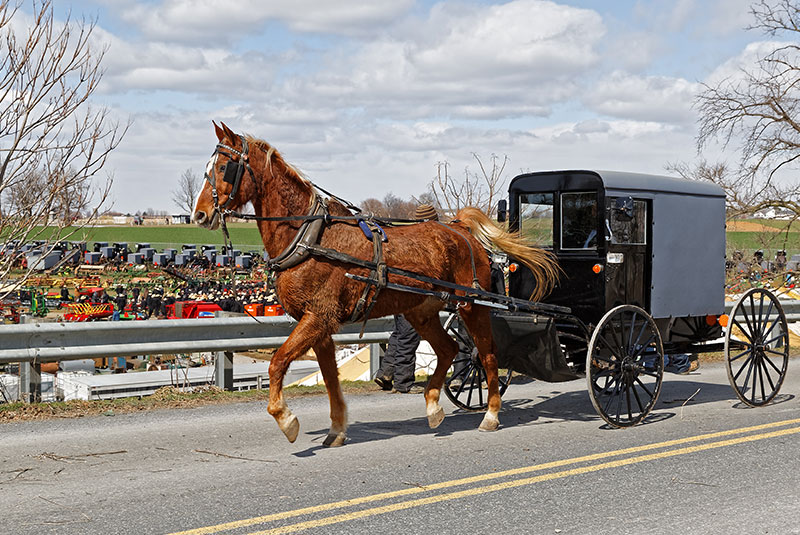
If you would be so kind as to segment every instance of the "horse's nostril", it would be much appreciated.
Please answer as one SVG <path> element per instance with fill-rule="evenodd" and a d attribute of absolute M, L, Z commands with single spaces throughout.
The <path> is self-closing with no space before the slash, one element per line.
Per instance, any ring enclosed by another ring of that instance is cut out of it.
<path fill-rule="evenodd" d="M 195 212 L 194 217 L 195 222 L 199 224 L 205 222 L 207 218 L 206 213 L 202 211 L 199 211 Z"/>

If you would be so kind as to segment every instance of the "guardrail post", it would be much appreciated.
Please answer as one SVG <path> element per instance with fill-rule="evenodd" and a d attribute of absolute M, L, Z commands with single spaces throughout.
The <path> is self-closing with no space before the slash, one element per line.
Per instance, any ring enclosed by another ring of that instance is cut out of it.
<path fill-rule="evenodd" d="M 216 352 L 215 363 L 215 383 L 217 387 L 227 391 L 233 390 L 233 352 Z"/>
<path fill-rule="evenodd" d="M 384 353 L 383 349 L 379 343 L 370 343 L 370 379 L 374 379 L 380 366 L 380 360 Z"/>
<path fill-rule="evenodd" d="M 26 403 L 41 402 L 42 397 L 41 388 L 41 363 L 35 361 L 31 362 L 19 362 L 19 399 Z M 20 316 L 20 324 L 26 324 L 33 323 L 33 319 L 27 315 Z"/>

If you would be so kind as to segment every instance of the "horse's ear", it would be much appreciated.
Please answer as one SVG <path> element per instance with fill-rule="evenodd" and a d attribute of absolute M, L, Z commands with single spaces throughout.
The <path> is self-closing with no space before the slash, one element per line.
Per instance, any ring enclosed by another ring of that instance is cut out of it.
<path fill-rule="evenodd" d="M 220 124 L 224 133 L 230 140 L 234 140 L 237 136 L 236 135 L 225 123 L 221 121 Z"/>
<path fill-rule="evenodd" d="M 216 135 L 217 135 L 219 142 L 220 140 L 221 142 L 225 135 L 224 130 L 213 121 L 212 120 L 212 124 L 214 125 Z"/>

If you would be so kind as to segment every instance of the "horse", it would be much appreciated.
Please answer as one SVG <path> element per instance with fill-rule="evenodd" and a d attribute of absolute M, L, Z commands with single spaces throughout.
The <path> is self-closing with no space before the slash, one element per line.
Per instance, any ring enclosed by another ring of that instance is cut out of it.
<path fill-rule="evenodd" d="M 283 398 L 283 380 L 291 362 L 313 348 L 329 397 L 331 426 L 323 445 L 340 447 L 347 439 L 346 407 L 339 381 L 332 336 L 345 323 L 402 313 L 424 340 L 428 341 L 437 355 L 437 365 L 423 392 L 429 428 L 438 428 L 445 416 L 439 401 L 441 389 L 459 347 L 440 324 L 439 313 L 447 303 L 435 292 L 445 289 L 436 280 L 472 287 L 490 288 L 490 262 L 484 248 L 493 246 L 507 252 L 533 272 L 536 281 L 535 300 L 550 292 L 557 280 L 559 268 L 548 252 L 530 245 L 518 235 L 503 231 L 480 210 L 472 207 L 461 209 L 449 225 L 435 221 L 381 227 L 356 217 L 344 201 L 333 195 L 323 198 L 321 191 L 265 141 L 249 135 L 238 135 L 223 123 L 212 122 L 218 141 L 206 168 L 205 181 L 191 216 L 196 224 L 211 230 L 222 228 L 226 235 L 225 216 L 251 202 L 266 252 L 275 271 L 274 288 L 285 311 L 298 322 L 269 364 L 269 394 L 268 411 L 290 443 L 296 441 L 300 423 Z M 457 310 L 474 341 L 487 376 L 489 405 L 478 429 L 494 432 L 499 426 L 500 399 L 496 350 L 492 337 L 489 307 L 469 302 Z M 379 284 L 381 265 L 413 272 L 425 280 L 383 269 L 384 282 L 430 291 L 424 294 L 398 290 Z M 323 255 L 308 253 L 313 248 L 329 252 Z"/>

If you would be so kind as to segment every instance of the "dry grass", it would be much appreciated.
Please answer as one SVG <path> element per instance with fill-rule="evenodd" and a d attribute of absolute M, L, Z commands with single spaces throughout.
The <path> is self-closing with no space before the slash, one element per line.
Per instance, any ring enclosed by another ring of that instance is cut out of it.
<path fill-rule="evenodd" d="M 110 416 L 149 410 L 183 408 L 239 402 L 266 402 L 268 398 L 268 390 L 254 390 L 238 392 L 227 392 L 213 386 L 209 386 L 185 393 L 174 387 L 165 387 L 156 391 L 153 395 L 141 398 L 128 398 L 109 400 L 56 402 L 27 404 L 19 402 L 0 405 L 0 423 L 61 418 L 76 418 L 101 415 Z M 326 393 L 325 386 L 295 386 L 284 388 L 284 395 L 288 399 L 314 395 L 322 395 Z M 342 381 L 342 388 L 346 395 L 355 395 L 380 391 L 379 387 L 371 382 L 356 382 Z"/>

